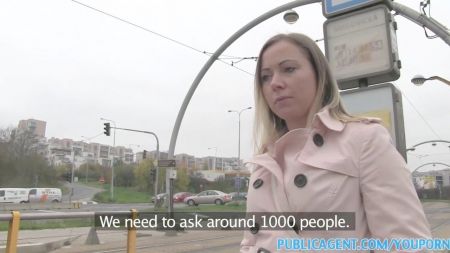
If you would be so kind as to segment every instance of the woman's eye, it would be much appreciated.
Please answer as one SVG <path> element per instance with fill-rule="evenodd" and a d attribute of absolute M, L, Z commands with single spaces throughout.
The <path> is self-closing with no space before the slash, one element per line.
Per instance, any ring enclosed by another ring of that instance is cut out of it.
<path fill-rule="evenodd" d="M 285 72 L 291 73 L 295 71 L 296 68 L 294 67 L 286 67 L 285 70 Z"/>
<path fill-rule="evenodd" d="M 270 80 L 270 75 L 263 75 L 261 76 L 261 80 L 264 84 L 265 83 Z"/>

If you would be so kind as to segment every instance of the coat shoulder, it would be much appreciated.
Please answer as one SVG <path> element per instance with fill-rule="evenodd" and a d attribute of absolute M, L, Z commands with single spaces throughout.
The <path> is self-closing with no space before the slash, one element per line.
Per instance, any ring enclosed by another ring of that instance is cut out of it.
<path fill-rule="evenodd" d="M 360 152 L 368 147 L 366 145 L 372 145 L 376 143 L 385 145 L 389 144 L 393 144 L 392 138 L 387 128 L 383 126 L 381 120 L 374 120 L 368 119 L 368 120 L 349 122 L 347 123 L 343 133 L 342 139 L 346 140 L 348 145 L 349 143 L 355 152 Z"/>
<path fill-rule="evenodd" d="M 363 135 L 364 136 L 359 136 L 357 137 L 372 136 L 376 136 L 381 134 L 385 134 L 389 135 L 389 133 L 387 129 L 383 124 L 383 123 L 380 119 L 376 118 L 364 118 L 363 120 L 351 122 L 347 122 L 346 126 L 346 130 L 351 133 L 354 134 L 359 135 Z M 362 139 L 366 139 L 368 138 L 364 138 Z"/>

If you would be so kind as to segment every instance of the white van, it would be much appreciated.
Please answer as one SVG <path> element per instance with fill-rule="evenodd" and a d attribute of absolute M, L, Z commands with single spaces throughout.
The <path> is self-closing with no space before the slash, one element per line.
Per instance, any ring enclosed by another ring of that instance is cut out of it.
<path fill-rule="evenodd" d="M 0 188 L 0 203 L 27 203 L 28 201 L 28 197 L 29 189 L 23 188 Z"/>
<path fill-rule="evenodd" d="M 28 199 L 30 203 L 45 202 L 51 202 L 56 203 L 61 202 L 62 196 L 61 189 L 57 188 L 30 188 L 28 195 Z"/>

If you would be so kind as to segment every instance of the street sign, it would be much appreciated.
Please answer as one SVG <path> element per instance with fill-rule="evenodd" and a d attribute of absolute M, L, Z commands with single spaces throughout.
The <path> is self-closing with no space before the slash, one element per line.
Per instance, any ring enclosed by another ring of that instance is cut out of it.
<path fill-rule="evenodd" d="M 158 160 L 158 167 L 163 168 L 171 168 L 176 167 L 176 160 L 172 159 L 173 160 Z"/>
<path fill-rule="evenodd" d="M 176 179 L 177 177 L 177 171 L 172 169 L 170 170 L 168 170 L 168 175 L 170 179 Z"/>
<path fill-rule="evenodd" d="M 388 7 L 393 8 L 391 7 L 392 5 L 391 0 L 323 0 L 322 8 L 323 14 L 323 15 L 328 18 L 338 15 L 356 10 L 361 8 L 380 3 L 384 2 Z"/>
<path fill-rule="evenodd" d="M 324 23 L 325 49 L 330 66 L 341 90 L 366 86 L 396 80 L 400 77 L 400 70 L 401 65 L 398 56 L 397 42 L 395 31 L 396 24 L 389 10 L 383 5 L 378 5 L 331 19 L 329 19 Z"/>
<path fill-rule="evenodd" d="M 240 189 L 241 187 L 241 178 L 239 177 L 235 177 L 234 183 L 235 187 L 235 189 Z"/>

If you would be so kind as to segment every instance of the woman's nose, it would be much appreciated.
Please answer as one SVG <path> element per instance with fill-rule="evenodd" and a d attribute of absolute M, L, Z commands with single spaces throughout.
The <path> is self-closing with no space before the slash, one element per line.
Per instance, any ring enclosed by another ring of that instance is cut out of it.
<path fill-rule="evenodd" d="M 285 87 L 285 84 L 282 78 L 279 74 L 273 74 L 270 85 L 272 89 L 281 89 Z"/>

